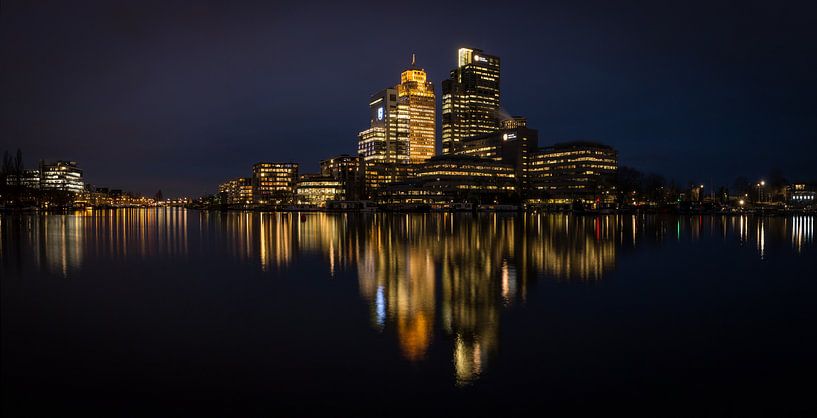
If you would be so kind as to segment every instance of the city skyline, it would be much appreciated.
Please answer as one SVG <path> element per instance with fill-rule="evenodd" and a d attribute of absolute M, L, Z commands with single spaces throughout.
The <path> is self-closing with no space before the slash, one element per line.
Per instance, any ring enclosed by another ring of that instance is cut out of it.
<path fill-rule="evenodd" d="M 638 1 L 546 0 L 417 3 L 266 0 L 0 0 L 0 362 L 0 409 L 5 417 L 28 416 L 400 416 L 817 416 L 810 380 L 817 343 L 817 240 L 817 2 L 741 0 Z"/>
<path fill-rule="evenodd" d="M 373 53 L 385 40 L 364 38 L 363 43 L 348 42 L 361 32 L 325 36 L 336 25 L 322 14 L 303 31 L 286 25 L 276 11 L 258 7 L 201 6 L 193 10 L 165 5 L 166 18 L 144 10 L 132 16 L 127 6 L 81 7 L 4 4 L 2 37 L 3 77 L 2 148 L 25 150 L 27 167 L 33 167 L 39 159 L 78 161 L 92 184 L 110 184 L 147 194 L 160 189 L 168 195 L 199 195 L 211 192 L 223 179 L 247 175 L 245 168 L 258 161 L 291 161 L 302 164 L 303 172 L 317 172 L 319 161 L 337 154 L 354 154 L 357 132 L 369 122 L 364 101 L 381 86 L 394 85 L 395 74 L 404 70 L 413 52 L 437 90 L 455 64 L 452 52 L 461 47 L 481 48 L 502 58 L 502 106 L 509 114 L 525 116 L 538 131 L 540 145 L 584 139 L 607 143 L 619 151 L 620 163 L 683 182 L 693 179 L 709 184 L 729 186 L 738 174 L 758 179 L 777 167 L 794 181 L 814 178 L 814 81 L 807 70 L 814 67 L 814 45 L 805 41 L 814 30 L 800 6 L 769 9 L 750 5 L 740 16 L 717 4 L 710 17 L 696 13 L 696 4 L 676 12 L 654 5 L 629 17 L 598 4 L 587 8 L 566 5 L 524 6 L 510 17 L 495 13 L 494 5 L 479 11 L 462 11 L 463 16 L 516 20 L 517 26 L 498 33 L 460 23 L 443 30 L 441 10 L 430 17 L 428 34 L 408 40 L 401 29 L 389 41 L 389 48 Z M 54 34 L 64 34 L 60 50 L 53 35 L 36 35 L 40 16 L 51 7 L 65 7 L 63 17 L 46 19 Z M 262 48 L 257 43 L 283 30 L 296 39 L 292 47 Z M 141 61 L 110 49 L 103 34 L 119 35 Z M 72 18 L 84 16 L 101 25 L 70 33 Z M 536 16 L 546 21 L 563 16 L 573 25 L 561 23 L 544 30 L 533 23 Z M 702 30 L 694 37 L 678 31 L 682 22 L 695 22 Z M 294 47 L 315 46 L 314 59 L 296 55 Z M 441 116 L 436 112 L 436 150 L 441 151 Z M 390 13 L 385 8 L 360 12 L 368 18 Z M 264 29 L 264 17 L 281 23 L 282 28 Z M 339 63 L 335 69 L 313 65 L 328 61 Z M 640 30 L 654 39 L 648 42 L 634 36 Z M 154 24 L 166 38 L 144 30 Z M 603 27 L 590 30 L 599 18 L 605 18 Z M 261 50 L 274 53 L 272 58 L 258 58 Z M 350 19 L 349 12 L 326 8 Z M 288 13 L 299 15 L 306 12 L 293 7 Z M 216 33 L 202 28 L 215 23 Z M 436 107 L 441 109 L 441 94 L 437 94 Z M 161 41 L 168 45 L 151 51 Z M 130 25 L 112 27 L 123 20 Z"/>

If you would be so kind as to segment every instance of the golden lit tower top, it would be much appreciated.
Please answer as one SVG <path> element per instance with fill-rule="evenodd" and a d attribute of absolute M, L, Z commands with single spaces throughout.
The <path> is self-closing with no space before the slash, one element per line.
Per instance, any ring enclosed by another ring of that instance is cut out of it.
<path fill-rule="evenodd" d="M 427 79 L 427 74 L 424 69 L 415 67 L 415 57 L 412 53 L 412 66 L 401 73 L 401 83 L 397 86 L 398 96 L 398 126 L 399 136 L 406 139 L 408 146 L 410 163 L 421 163 L 435 155 L 436 103 L 433 83 Z"/>

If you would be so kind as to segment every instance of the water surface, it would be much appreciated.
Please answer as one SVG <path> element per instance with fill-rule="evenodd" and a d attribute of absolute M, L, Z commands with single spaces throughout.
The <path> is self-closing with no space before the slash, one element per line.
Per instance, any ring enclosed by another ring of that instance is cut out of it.
<path fill-rule="evenodd" d="M 370 214 L 200 212 L 181 209 L 133 209 L 60 214 L 3 215 L 0 221 L 2 268 L 2 391 L 3 411 L 29 415 L 65 414 L 172 415 L 193 412 L 209 414 L 281 415 L 283 410 L 336 415 L 481 415 L 488 411 L 531 413 L 535 408 L 563 415 L 623 412 L 647 415 L 806 415 L 816 411 L 813 399 L 817 344 L 817 271 L 813 217 L 765 218 L 741 216 L 576 216 L 561 214 Z"/>

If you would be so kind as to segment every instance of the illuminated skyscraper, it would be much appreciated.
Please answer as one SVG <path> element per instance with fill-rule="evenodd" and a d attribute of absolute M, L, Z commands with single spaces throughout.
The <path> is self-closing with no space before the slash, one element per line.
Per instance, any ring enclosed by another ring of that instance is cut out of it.
<path fill-rule="evenodd" d="M 414 58 L 412 54 L 412 66 L 401 74 L 401 83 L 396 87 L 398 92 L 398 122 L 399 136 L 407 138 L 410 163 L 421 163 L 435 155 L 435 114 L 436 104 L 433 83 L 427 79 L 427 75 L 424 69 L 415 66 Z"/>
<path fill-rule="evenodd" d="M 433 83 L 429 81 L 425 70 L 415 67 L 412 57 L 412 66 L 401 74 L 401 83 L 393 88 L 387 88 L 371 96 L 370 101 L 370 128 L 359 133 L 358 144 L 358 155 L 362 157 L 366 163 L 421 163 L 435 155 L 436 104 Z"/>
<path fill-rule="evenodd" d="M 407 136 L 398 137 L 398 107 L 397 90 L 393 88 L 387 88 L 371 96 L 369 105 L 370 109 L 370 128 L 359 133 L 358 146 L 358 155 L 368 162 L 403 163 L 408 162 L 409 154 Z"/>
<path fill-rule="evenodd" d="M 498 115 L 500 104 L 500 57 L 489 55 L 478 49 L 460 48 L 458 52 L 458 67 L 450 71 L 450 78 L 442 82 L 442 152 L 446 155 L 457 150 L 461 141 L 465 138 L 494 132 L 499 128 Z"/>

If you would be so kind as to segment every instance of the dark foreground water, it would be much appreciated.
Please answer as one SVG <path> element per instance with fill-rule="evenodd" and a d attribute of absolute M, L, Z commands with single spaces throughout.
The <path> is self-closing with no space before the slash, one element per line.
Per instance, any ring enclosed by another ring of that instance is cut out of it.
<path fill-rule="evenodd" d="M 391 415 L 433 416 L 530 415 L 553 411 L 557 416 L 625 413 L 650 416 L 809 415 L 817 412 L 817 250 L 814 241 L 814 218 L 604 216 L 471 214 L 374 214 L 206 213 L 179 209 L 93 211 L 69 215 L 5 215 L 0 218 L 2 290 L 2 407 L 5 414 L 54 416 L 139 415 L 303 416 L 321 413 L 332 416 Z"/>

